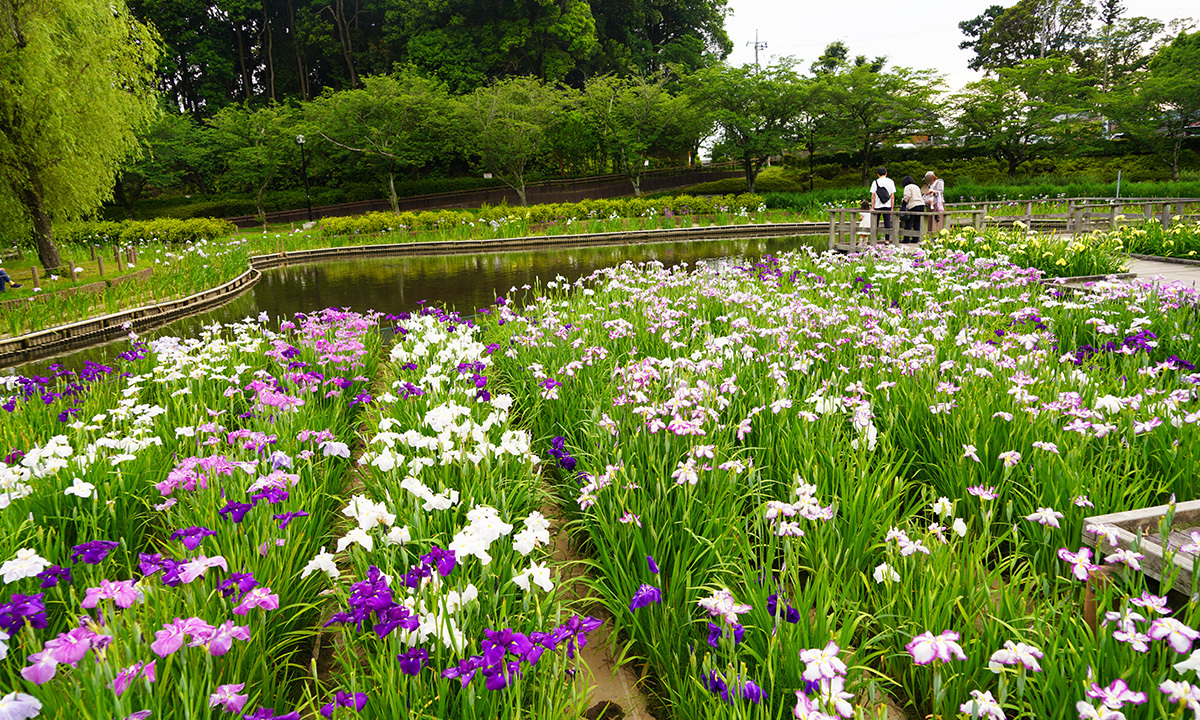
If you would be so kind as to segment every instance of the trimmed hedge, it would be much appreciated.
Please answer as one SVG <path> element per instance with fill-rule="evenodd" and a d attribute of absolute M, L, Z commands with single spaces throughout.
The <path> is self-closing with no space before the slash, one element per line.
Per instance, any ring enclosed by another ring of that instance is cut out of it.
<path fill-rule="evenodd" d="M 95 244 L 104 245 L 118 243 L 122 245 L 143 244 L 151 242 L 180 243 L 219 239 L 230 235 L 236 231 L 236 226 L 225 220 L 211 217 L 188 219 L 160 218 L 155 220 L 114 222 L 102 221 L 64 223 L 55 227 L 55 239 L 61 243 L 87 246 Z"/>
<path fill-rule="evenodd" d="M 668 198 L 623 198 L 588 200 L 577 203 L 546 204 L 527 207 L 498 206 L 469 210 L 451 210 L 395 213 L 387 212 L 369 213 L 361 216 L 324 218 L 319 221 L 319 228 L 327 236 L 366 234 L 411 230 L 435 230 L 467 225 L 490 224 L 495 227 L 514 222 L 545 223 L 569 220 L 609 219 L 659 216 L 664 215 L 710 215 L 720 213 L 744 214 L 765 209 L 762 196 L 743 194 L 709 197 L 700 197 L 685 195 Z"/>

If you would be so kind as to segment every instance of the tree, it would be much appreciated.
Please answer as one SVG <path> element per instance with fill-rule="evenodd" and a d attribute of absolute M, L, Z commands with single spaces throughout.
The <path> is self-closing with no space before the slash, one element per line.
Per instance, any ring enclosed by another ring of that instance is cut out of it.
<path fill-rule="evenodd" d="M 133 206 L 149 189 L 166 190 L 190 187 L 198 190 L 203 188 L 207 179 L 204 175 L 209 148 L 198 124 L 190 115 L 171 112 L 168 108 L 139 133 L 140 149 L 121 164 L 114 189 L 114 198 L 122 207 L 129 218 L 133 219 Z"/>
<path fill-rule="evenodd" d="M 586 117 L 634 190 L 636 197 L 641 195 L 641 179 L 648 160 L 655 154 L 690 149 L 680 143 L 677 124 L 674 120 L 688 112 L 681 98 L 671 95 L 665 88 L 666 77 L 662 75 L 652 81 L 641 75 L 625 79 L 609 76 L 601 76 L 590 79 L 581 96 Z"/>
<path fill-rule="evenodd" d="M 652 76 L 674 66 L 685 74 L 710 66 L 726 58 L 734 47 L 724 28 L 724 20 L 728 12 L 726 0 L 608 0 L 591 3 L 599 42 L 597 65 L 601 72 Z"/>
<path fill-rule="evenodd" d="M 1155 55 L 1145 72 L 1134 75 L 1119 91 L 1106 96 L 1106 109 L 1120 122 L 1120 128 L 1171 168 L 1172 180 L 1178 180 L 1180 156 L 1184 140 L 1200 130 L 1200 32 L 1182 33 Z"/>
<path fill-rule="evenodd" d="M 939 127 L 936 102 L 941 91 L 942 80 L 931 71 L 919 71 L 906 68 L 896 68 L 886 71 L 874 70 L 872 64 L 862 64 L 820 78 L 821 91 L 829 106 L 829 115 L 841 129 L 845 144 L 861 153 L 863 182 L 870 178 L 869 170 L 876 147 L 907 134 L 934 133 Z"/>
<path fill-rule="evenodd" d="M 959 46 L 976 51 L 976 55 L 968 64 L 969 68 L 989 70 L 1014 66 L 1023 60 L 1059 56 L 1080 57 L 1080 41 L 1088 36 L 1093 9 L 1087 0 L 1020 0 L 1017 4 L 997 14 L 998 6 L 991 6 L 981 15 L 960 24 L 960 28 L 970 39 Z"/>
<path fill-rule="evenodd" d="M 444 84 L 424 76 L 412 69 L 402 69 L 390 75 L 363 76 L 361 89 L 328 92 L 310 104 L 306 111 L 321 137 L 339 148 L 371 159 L 384 166 L 392 209 L 399 212 L 394 180 L 397 172 L 422 167 L 443 150 L 449 133 L 450 97 Z"/>
<path fill-rule="evenodd" d="M 112 196 L 114 176 L 121 160 L 137 147 L 136 131 L 157 113 L 153 73 L 160 46 L 154 30 L 132 19 L 123 0 L 6 0 L 0 7 L 0 205 L 19 208 L 23 221 L 29 224 L 41 263 L 48 270 L 62 266 L 52 232 L 52 220 L 87 214 Z"/>
<path fill-rule="evenodd" d="M 1078 135 L 1078 127 L 1086 122 L 1081 115 L 1086 106 L 1083 101 L 1086 79 L 1071 73 L 1069 59 L 1026 60 L 1016 67 L 999 69 L 995 78 L 986 78 L 966 85 L 965 92 L 951 98 L 958 110 L 957 123 L 968 144 L 979 145 L 1000 162 L 1006 163 L 1009 177 L 1014 178 L 1021 163 L 1064 149 L 1064 144 Z"/>
<path fill-rule="evenodd" d="M 521 77 L 497 81 L 462 98 L 459 103 L 457 115 L 460 121 L 461 143 L 478 161 L 484 170 L 493 174 L 516 192 L 522 205 L 527 205 L 525 178 L 531 165 L 547 151 L 547 129 L 562 106 L 562 97 L 556 88 L 533 77 Z"/>
<path fill-rule="evenodd" d="M 218 185 L 237 191 L 248 191 L 256 193 L 256 213 L 265 227 L 264 193 L 289 162 L 299 163 L 299 150 L 293 124 L 293 113 L 289 108 L 275 104 L 256 110 L 251 109 L 245 104 L 227 106 L 208 120 L 213 145 L 224 167 Z"/>
<path fill-rule="evenodd" d="M 718 141 L 721 147 L 739 159 L 743 168 L 748 192 L 754 192 L 758 173 L 771 155 L 781 153 L 797 141 L 798 135 L 796 120 L 814 101 L 812 83 L 801 80 L 795 72 L 792 61 L 784 60 L 763 68 L 747 65 L 737 69 L 724 65 L 701 70 L 692 77 L 688 93 L 692 104 L 710 113 L 718 132 Z"/>

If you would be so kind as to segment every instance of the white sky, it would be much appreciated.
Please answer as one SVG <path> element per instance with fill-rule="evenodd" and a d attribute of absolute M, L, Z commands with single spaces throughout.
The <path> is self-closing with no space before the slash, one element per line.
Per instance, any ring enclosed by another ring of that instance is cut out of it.
<path fill-rule="evenodd" d="M 959 22 L 973 18 L 994 4 L 1012 7 L 1018 0 L 935 0 L 899 1 L 861 0 L 844 4 L 838 0 L 727 0 L 732 12 L 726 19 L 726 29 L 735 46 L 728 61 L 735 66 L 754 61 L 754 42 L 757 29 L 759 41 L 767 43 L 767 49 L 760 52 L 760 62 L 765 64 L 775 57 L 792 56 L 800 60 L 800 68 L 804 73 L 830 42 L 841 40 L 849 46 L 851 57 L 862 54 L 872 57 L 886 54 L 890 65 L 935 70 L 945 75 L 949 89 L 953 90 L 981 76 L 966 67 L 973 53 L 957 48 L 965 38 L 958 26 Z M 1125 0 L 1126 17 L 1145 16 L 1166 22 L 1178 18 L 1200 18 L 1200 9 L 1195 0 Z"/>

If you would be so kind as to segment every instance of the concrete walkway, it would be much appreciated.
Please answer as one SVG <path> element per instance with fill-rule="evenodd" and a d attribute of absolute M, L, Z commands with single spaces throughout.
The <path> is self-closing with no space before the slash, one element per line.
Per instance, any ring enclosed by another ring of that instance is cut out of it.
<path fill-rule="evenodd" d="M 1129 271 L 1137 274 L 1140 280 L 1161 280 L 1167 282 L 1180 282 L 1193 287 L 1200 286 L 1200 266 L 1183 264 L 1152 261 L 1133 258 L 1130 262 Z"/>

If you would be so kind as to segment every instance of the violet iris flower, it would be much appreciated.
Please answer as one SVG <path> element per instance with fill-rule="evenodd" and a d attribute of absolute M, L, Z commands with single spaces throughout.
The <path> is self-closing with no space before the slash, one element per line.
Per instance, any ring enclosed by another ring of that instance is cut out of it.
<path fill-rule="evenodd" d="M 45 588 L 50 588 L 58 586 L 61 582 L 63 586 L 72 584 L 73 580 L 72 573 L 70 568 L 57 565 L 53 565 L 37 575 L 37 579 L 41 581 L 40 587 Z"/>
<path fill-rule="evenodd" d="M 119 545 L 119 542 L 99 540 L 84 543 L 72 547 L 71 560 L 77 562 L 81 560 L 87 564 L 98 564 L 107 558 L 109 553 Z"/>
<path fill-rule="evenodd" d="M 447 577 L 453 570 L 456 564 L 455 551 L 451 550 L 444 550 L 436 546 L 432 546 L 428 554 L 421 556 L 421 561 L 428 565 L 435 565 L 439 574 L 443 577 Z"/>
<path fill-rule="evenodd" d="M 246 515 L 254 506 L 253 504 L 232 501 L 218 511 L 218 513 L 235 523 L 241 523 Z"/>
<path fill-rule="evenodd" d="M 243 715 L 244 720 L 301 720 L 300 714 L 296 711 L 280 715 L 275 715 L 274 709 L 261 706 L 251 713 Z"/>
<path fill-rule="evenodd" d="M 659 588 L 643 583 L 630 599 L 629 608 L 631 612 L 646 607 L 652 603 L 661 603 L 661 591 Z"/>
<path fill-rule="evenodd" d="M 25 623 L 36 629 L 45 629 L 48 625 L 44 602 L 44 594 L 40 593 L 28 596 L 14 593 L 6 604 L 0 605 L 0 628 L 7 632 L 10 636 L 14 636 Z"/>
<path fill-rule="evenodd" d="M 429 653 L 425 648 L 417 647 L 407 652 L 397 655 L 402 672 L 408 675 L 418 675 L 420 671 L 429 658 Z"/>
<path fill-rule="evenodd" d="M 273 518 L 280 521 L 279 529 L 283 531 L 292 520 L 302 517 L 306 517 L 310 515 L 308 512 L 302 511 L 298 511 L 272 515 Z"/>
<path fill-rule="evenodd" d="M 199 547 L 205 537 L 215 535 L 216 531 L 210 529 L 202 526 L 193 526 L 172 532 L 169 539 L 176 540 L 181 540 L 183 544 L 188 550 L 193 551 Z"/>
<path fill-rule="evenodd" d="M 324 706 L 320 711 L 323 716 L 327 718 L 331 718 L 336 707 L 345 707 L 352 708 L 357 712 L 361 712 L 365 706 L 368 696 L 364 693 L 356 693 L 350 694 L 343 691 L 338 691 L 335 697 L 334 701 Z"/>
<path fill-rule="evenodd" d="M 646 557 L 649 569 L 652 573 L 657 574 L 659 573 L 659 567 L 655 560 L 652 556 L 648 555 Z"/>
<path fill-rule="evenodd" d="M 219 590 L 225 598 L 229 598 L 234 594 L 235 590 L 245 594 L 259 585 L 258 581 L 254 578 L 252 573 L 231 573 L 228 579 L 221 582 L 218 587 Z"/>

